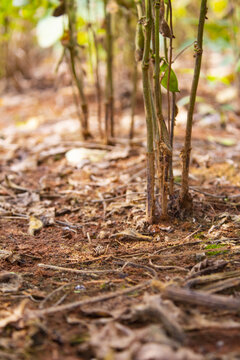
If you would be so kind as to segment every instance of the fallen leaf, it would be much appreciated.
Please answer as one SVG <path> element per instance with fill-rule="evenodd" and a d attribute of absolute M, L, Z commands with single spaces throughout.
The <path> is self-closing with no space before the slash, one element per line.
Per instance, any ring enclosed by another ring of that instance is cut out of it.
<path fill-rule="evenodd" d="M 4 293 L 9 292 L 13 292 L 18 291 L 22 283 L 22 279 L 21 276 L 15 273 L 11 272 L 4 272 L 0 273 L 0 291 Z"/>
<path fill-rule="evenodd" d="M 23 314 L 27 303 L 29 301 L 26 299 L 24 299 L 16 308 L 0 314 L 0 328 L 5 328 L 8 324 L 17 322 L 23 318 Z"/>
<path fill-rule="evenodd" d="M 34 216 L 30 216 L 29 226 L 28 230 L 28 234 L 33 236 L 37 233 L 36 232 L 40 231 L 43 227 L 43 222 L 35 217 Z"/>
<path fill-rule="evenodd" d="M 73 166 L 78 166 L 83 160 L 87 160 L 92 163 L 96 163 L 102 161 L 107 153 L 107 151 L 103 150 L 92 149 L 82 148 L 75 148 L 70 150 L 65 154 L 68 164 L 69 164 Z"/>

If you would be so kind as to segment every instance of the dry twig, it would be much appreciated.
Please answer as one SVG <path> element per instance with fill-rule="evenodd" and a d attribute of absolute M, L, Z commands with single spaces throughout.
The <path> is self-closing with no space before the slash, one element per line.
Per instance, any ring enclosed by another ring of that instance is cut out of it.
<path fill-rule="evenodd" d="M 58 312 L 62 312 L 72 310 L 80 307 L 86 305 L 94 304 L 98 302 L 101 302 L 109 300 L 118 297 L 129 294 L 136 291 L 141 290 L 150 286 L 151 282 L 152 281 L 147 281 L 127 289 L 121 290 L 114 292 L 110 292 L 110 293 L 94 297 L 78 301 L 62 305 L 49 307 L 49 308 L 41 310 L 30 310 L 26 313 L 26 317 L 29 318 L 33 318 L 46 315 L 53 314 Z"/>

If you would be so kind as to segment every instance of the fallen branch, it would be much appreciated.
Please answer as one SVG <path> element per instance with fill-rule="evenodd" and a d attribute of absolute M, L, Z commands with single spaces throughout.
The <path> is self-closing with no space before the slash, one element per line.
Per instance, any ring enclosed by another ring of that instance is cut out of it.
<path fill-rule="evenodd" d="M 72 310 L 80 307 L 83 306 L 105 301 L 118 297 L 129 294 L 136 291 L 146 288 L 151 285 L 151 281 L 147 281 L 145 282 L 127 289 L 109 293 L 107 294 L 94 297 L 62 305 L 49 307 L 49 308 L 41 310 L 30 310 L 26 312 L 26 317 L 29 319 L 41 316 L 52 314 L 59 312 L 62 312 Z"/>
<path fill-rule="evenodd" d="M 76 273 L 85 275 L 98 274 L 114 273 L 118 273 L 123 269 L 118 269 L 100 270 L 94 270 L 96 269 L 88 270 L 83 270 L 68 268 L 52 265 L 42 264 L 38 264 L 38 268 L 39 267 L 47 269 L 57 270 L 62 271 Z"/>
<path fill-rule="evenodd" d="M 179 271 L 189 272 L 189 270 L 185 268 L 178 266 L 168 265 L 170 266 L 166 265 L 168 266 L 157 265 L 153 264 L 152 260 L 150 258 L 149 260 L 149 264 L 155 268 L 161 270 L 168 270 L 175 269 Z"/>
<path fill-rule="evenodd" d="M 217 310 L 217 309 L 222 310 L 226 310 L 232 312 L 240 312 L 240 299 L 235 298 L 228 296 L 218 295 L 214 295 L 200 291 L 195 291 L 187 289 L 179 288 L 181 287 L 171 285 L 167 285 L 157 280 L 152 280 L 152 287 L 160 291 L 163 298 L 172 300 L 173 301 L 180 302 L 185 304 L 196 305 L 205 307 Z"/>

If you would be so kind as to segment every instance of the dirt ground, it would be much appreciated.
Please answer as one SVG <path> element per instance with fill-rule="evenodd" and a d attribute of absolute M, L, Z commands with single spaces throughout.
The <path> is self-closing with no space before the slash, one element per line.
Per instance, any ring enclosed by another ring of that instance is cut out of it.
<path fill-rule="evenodd" d="M 77 359 L 133 360 L 194 359 L 240 359 L 240 263 L 239 259 L 240 223 L 240 173 L 239 114 L 230 110 L 223 114 L 225 121 L 198 108 L 194 130 L 191 170 L 191 190 L 194 206 L 193 214 L 186 218 L 173 206 L 169 220 L 148 226 L 145 221 L 145 129 L 142 105 L 138 107 L 136 119 L 136 135 L 131 145 L 126 138 L 129 124 L 128 109 L 118 113 L 116 146 L 103 146 L 98 136 L 84 143 L 79 140 L 79 126 L 70 86 L 59 89 L 49 88 L 40 90 L 34 89 L 19 94 L 10 91 L 1 97 L 0 116 L 0 219 L 0 359 L 72 360 Z M 174 160 L 176 198 L 179 190 L 181 164 L 180 153 L 183 141 L 184 128 L 181 122 L 177 124 Z M 94 103 L 90 108 L 92 132 L 97 135 L 96 109 Z M 183 106 L 179 111 L 183 118 L 186 110 Z"/>

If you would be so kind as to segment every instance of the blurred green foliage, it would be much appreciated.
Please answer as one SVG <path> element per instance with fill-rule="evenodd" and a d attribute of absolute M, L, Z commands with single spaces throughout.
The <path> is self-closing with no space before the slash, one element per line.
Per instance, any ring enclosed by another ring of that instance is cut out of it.
<path fill-rule="evenodd" d="M 38 27 L 38 38 L 40 32 L 45 36 L 49 35 L 49 39 L 46 46 L 52 45 L 56 40 L 60 40 L 61 35 L 59 30 L 51 43 L 50 36 L 57 24 L 51 20 L 43 22 L 44 19 L 52 18 L 53 11 L 59 4 L 59 0 L 1 0 L 0 5 L 0 44 L 11 40 L 13 33 L 22 33 Z M 238 28 L 240 21 L 240 5 L 238 0 L 208 0 L 208 20 L 205 27 L 205 46 L 214 51 L 226 54 L 223 60 L 231 63 L 235 72 L 240 72 L 240 38 Z M 195 40 L 197 27 L 197 15 L 199 11 L 200 1 L 182 0 L 176 1 L 172 0 L 173 12 L 173 24 L 176 37 L 174 44 L 175 50 L 184 48 L 188 44 Z M 105 31 L 103 22 L 104 16 L 104 0 L 78 0 L 78 16 L 77 20 L 78 32 L 77 38 L 80 45 L 87 47 L 93 46 L 93 38 L 88 29 L 87 22 L 91 22 L 97 35 L 101 38 Z M 109 11 L 114 15 L 116 21 L 114 27 L 115 27 L 116 53 L 118 45 L 123 43 L 119 39 L 125 36 L 126 42 L 129 41 L 129 37 L 125 30 L 126 26 L 124 18 L 134 18 L 130 25 L 134 34 L 136 19 L 135 4 L 133 0 L 108 0 Z M 209 75 L 208 79 L 210 82 L 221 81 L 227 85 L 233 79 L 219 78 Z M 63 28 L 66 25 L 66 19 L 61 19 Z"/>

